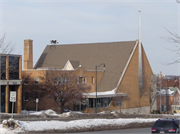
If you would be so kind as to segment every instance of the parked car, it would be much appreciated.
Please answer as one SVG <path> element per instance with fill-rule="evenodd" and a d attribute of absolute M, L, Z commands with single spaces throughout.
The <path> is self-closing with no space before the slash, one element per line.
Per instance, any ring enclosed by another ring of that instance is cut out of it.
<path fill-rule="evenodd" d="M 163 119 L 159 119 L 156 121 L 155 122 L 152 127 L 151 129 L 151 133 L 178 133 L 180 132 L 179 129 L 180 119 L 174 119 L 167 118 Z"/>

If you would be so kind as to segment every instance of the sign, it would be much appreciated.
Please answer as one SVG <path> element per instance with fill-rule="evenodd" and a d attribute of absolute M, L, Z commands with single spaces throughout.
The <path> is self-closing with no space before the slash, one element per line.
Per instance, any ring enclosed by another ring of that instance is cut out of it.
<path fill-rule="evenodd" d="M 16 91 L 10 91 L 10 102 L 16 102 Z"/>
<path fill-rule="evenodd" d="M 13 85 L 17 85 L 17 82 L 13 82 Z"/>
<path fill-rule="evenodd" d="M 115 106 L 122 106 L 122 101 L 118 100 L 116 101 L 115 102 Z"/>
<path fill-rule="evenodd" d="M 38 109 L 38 104 L 39 100 L 40 99 L 36 98 L 36 112 Z"/>
<path fill-rule="evenodd" d="M 36 103 L 40 102 L 39 101 L 38 97 L 37 99 L 36 97 Z"/>

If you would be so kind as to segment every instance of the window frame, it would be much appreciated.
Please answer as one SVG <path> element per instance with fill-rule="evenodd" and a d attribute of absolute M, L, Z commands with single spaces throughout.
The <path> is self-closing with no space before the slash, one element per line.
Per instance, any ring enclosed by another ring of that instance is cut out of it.
<path fill-rule="evenodd" d="M 24 79 L 24 85 L 29 85 L 29 79 L 30 78 L 26 77 Z"/>
<path fill-rule="evenodd" d="M 34 85 L 39 85 L 39 77 L 34 77 Z"/>
<path fill-rule="evenodd" d="M 30 93 L 26 92 L 24 94 L 24 101 L 29 101 L 29 94 Z"/>
<path fill-rule="evenodd" d="M 87 82 L 86 77 L 80 76 L 78 77 L 77 78 L 77 84 L 86 84 L 86 80 Z"/>
<path fill-rule="evenodd" d="M 54 84 L 56 85 L 65 84 L 69 84 L 70 78 L 68 77 L 55 77 Z"/>
<path fill-rule="evenodd" d="M 95 84 L 95 80 L 93 76 L 92 79 L 92 84 Z"/>

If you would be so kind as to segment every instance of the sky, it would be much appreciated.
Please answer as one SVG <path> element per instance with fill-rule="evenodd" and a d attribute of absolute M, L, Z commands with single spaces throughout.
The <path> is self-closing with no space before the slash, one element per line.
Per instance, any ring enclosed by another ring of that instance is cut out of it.
<path fill-rule="evenodd" d="M 176 64 L 169 64 L 180 58 L 180 55 L 177 55 L 175 51 L 171 50 L 177 50 L 176 44 L 167 41 L 163 38 L 170 37 L 170 34 L 166 31 L 168 30 L 173 33 L 180 35 L 180 3 L 175 0 L 0 0 L 0 37 L 6 33 L 6 43 L 10 41 L 15 47 L 13 53 L 23 55 L 23 47 L 25 39 L 33 39 L 33 60 L 34 66 L 47 45 L 50 45 L 50 40 L 58 40 L 60 44 L 94 43 L 99 42 L 129 41 L 138 40 L 139 22 L 139 15 L 141 22 L 141 40 L 151 67 L 154 74 L 159 74 L 160 70 L 164 75 L 180 75 L 180 65 Z M 140 9 L 141 13 L 138 12 Z"/>

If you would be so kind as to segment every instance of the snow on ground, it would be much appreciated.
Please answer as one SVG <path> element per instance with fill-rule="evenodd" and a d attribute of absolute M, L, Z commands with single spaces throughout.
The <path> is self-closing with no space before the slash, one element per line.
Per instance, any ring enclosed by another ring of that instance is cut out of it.
<path fill-rule="evenodd" d="M 30 111 L 22 110 L 21 114 L 22 113 L 23 114 L 36 115 L 43 115 L 44 113 L 48 115 L 49 116 L 65 117 L 69 117 L 71 112 L 65 112 L 62 114 L 58 114 L 54 111 L 50 109 L 46 110 L 44 110 L 36 112 L 37 111 Z M 83 114 L 82 113 L 82 112 L 77 111 L 73 111 L 73 113 Z"/>
<path fill-rule="evenodd" d="M 10 133 L 24 132 L 33 131 L 46 131 L 54 129 L 55 130 L 63 130 L 75 128 L 91 128 L 95 126 L 108 125 L 124 125 L 135 122 L 141 123 L 146 122 L 151 122 L 156 120 L 158 119 L 150 119 L 134 118 L 124 119 L 121 118 L 117 119 L 87 119 L 71 121 L 67 122 L 63 121 L 19 121 L 22 127 L 15 130 L 11 130 L 3 128 L 2 127 L 2 123 L 0 126 L 0 130 L 1 134 Z"/>
<path fill-rule="evenodd" d="M 0 124 L 0 133 L 3 134 L 11 134 L 19 132 L 38 131 L 46 131 L 54 129 L 55 130 L 63 130 L 75 128 L 92 128 L 93 126 L 110 125 L 124 125 L 135 122 L 140 122 L 138 123 L 147 122 L 151 122 L 157 120 L 157 118 L 151 119 L 134 118 L 124 119 L 120 118 L 118 119 L 88 119 L 76 120 L 67 122 L 63 121 L 19 121 L 21 128 L 18 128 L 14 130 L 7 129 L 2 127 L 2 124 Z M 28 114 L 41 115 L 44 113 L 45 113 L 50 116 L 69 117 L 71 112 L 64 113 L 62 114 L 58 114 L 54 111 L 50 109 L 49 110 L 45 110 L 37 112 L 33 111 L 27 111 L 23 110 L 22 113 L 23 114 Z M 75 112 L 78 113 L 82 113 L 80 112 Z"/>
<path fill-rule="evenodd" d="M 24 114 L 37 115 L 42 115 L 44 113 L 50 116 L 61 116 L 58 114 L 56 114 L 56 112 L 50 109 L 46 110 L 44 110 L 36 112 L 37 111 L 30 111 L 22 110 L 22 112 L 20 113 Z"/>

